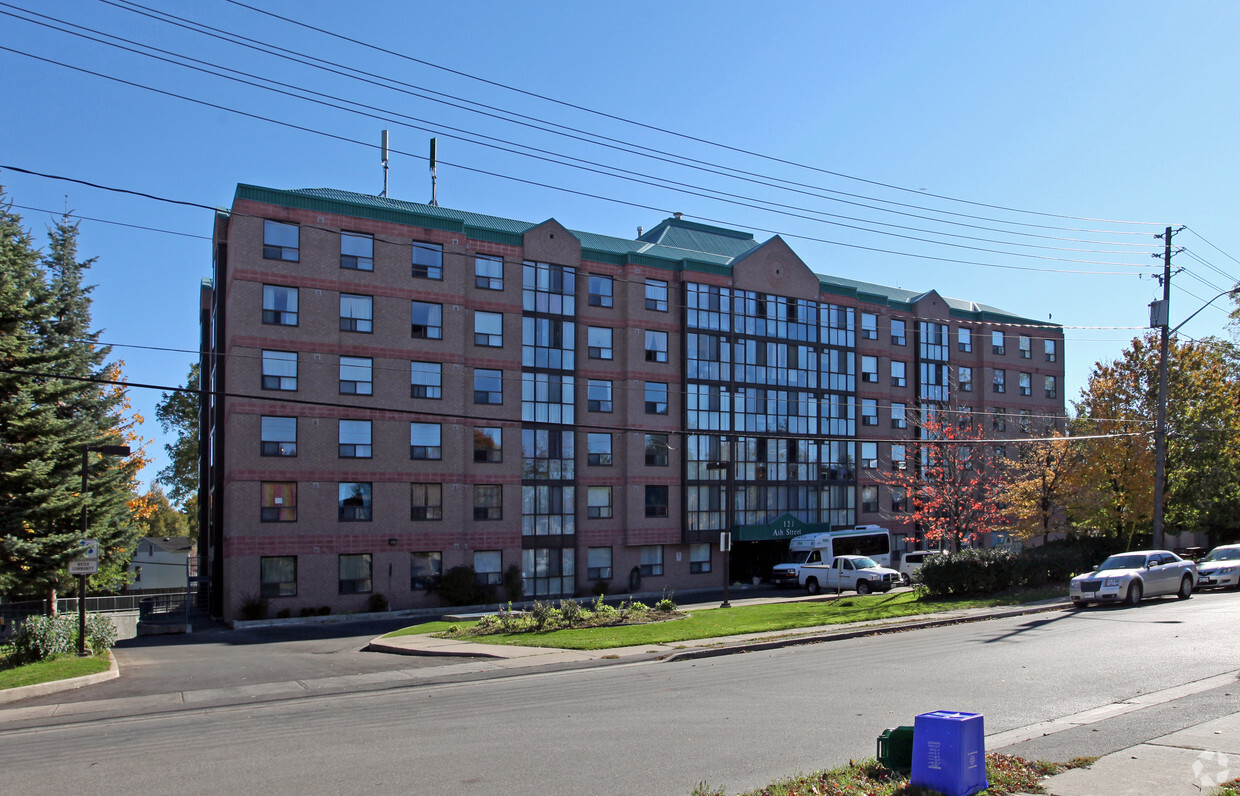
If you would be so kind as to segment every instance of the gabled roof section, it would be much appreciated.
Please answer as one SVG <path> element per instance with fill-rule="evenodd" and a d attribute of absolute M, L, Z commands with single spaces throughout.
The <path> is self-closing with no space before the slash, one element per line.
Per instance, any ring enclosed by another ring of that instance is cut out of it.
<path fill-rule="evenodd" d="M 1055 323 L 1024 317 L 992 306 L 966 300 L 943 297 L 934 290 L 918 292 L 830 275 L 818 274 L 822 292 L 858 298 L 860 300 L 906 311 L 912 311 L 914 305 L 931 294 L 939 295 L 950 309 L 951 317 L 963 320 L 1019 322 L 1024 324 L 1057 327 Z"/>
<path fill-rule="evenodd" d="M 174 553 L 185 552 L 189 551 L 194 545 L 194 540 L 188 537 L 143 537 L 138 545 L 152 545 L 165 551 Z"/>
<path fill-rule="evenodd" d="M 743 254 L 758 245 L 752 234 L 688 221 L 673 217 L 665 220 L 637 239 L 641 241 L 696 253 L 722 256 L 732 258 Z"/>

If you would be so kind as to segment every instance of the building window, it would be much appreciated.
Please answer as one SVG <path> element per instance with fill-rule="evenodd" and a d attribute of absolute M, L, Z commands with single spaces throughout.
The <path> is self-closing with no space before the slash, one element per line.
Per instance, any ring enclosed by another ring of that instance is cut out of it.
<path fill-rule="evenodd" d="M 573 370 L 575 366 L 575 324 L 571 321 L 564 321 L 548 318 L 527 316 L 522 318 L 522 364 L 526 367 L 562 370 Z M 546 295 L 539 291 L 538 296 Z"/>
<path fill-rule="evenodd" d="M 992 353 L 999 355 L 1005 354 L 1005 350 L 1004 333 L 1001 331 L 992 331 Z"/>
<path fill-rule="evenodd" d="M 962 392 L 969 392 L 973 391 L 972 367 L 958 366 L 957 370 L 958 382 L 958 389 Z"/>
<path fill-rule="evenodd" d="M 1019 394 L 1023 396 L 1030 396 L 1032 393 L 1031 385 L 1032 377 L 1031 373 L 1020 372 L 1018 378 Z"/>
<path fill-rule="evenodd" d="M 261 379 L 262 389 L 268 390 L 297 391 L 297 356 L 296 352 L 273 351 L 263 350 L 262 355 L 262 370 Z"/>
<path fill-rule="evenodd" d="M 261 456 L 297 456 L 297 419 L 286 417 L 262 416 L 260 422 Z"/>
<path fill-rule="evenodd" d="M 905 320 L 891 319 L 891 344 L 901 346 L 906 345 L 906 324 Z"/>
<path fill-rule="evenodd" d="M 891 488 L 891 511 L 901 513 L 907 512 L 908 508 L 907 503 L 907 493 L 905 489 L 901 488 Z"/>
<path fill-rule="evenodd" d="M 588 306 L 613 307 L 613 281 L 611 277 L 590 274 L 588 278 Z"/>
<path fill-rule="evenodd" d="M 690 567 L 690 572 L 696 574 L 709 573 L 711 570 L 711 545 L 708 543 L 696 543 L 690 545 L 689 549 Z"/>
<path fill-rule="evenodd" d="M 442 323 L 442 305 L 418 301 L 412 301 L 411 334 L 412 338 L 437 339 L 442 339 L 443 334 Z"/>
<path fill-rule="evenodd" d="M 411 422 L 410 427 L 410 460 L 440 460 L 442 457 L 441 426 L 435 423 L 429 423 Z"/>
<path fill-rule="evenodd" d="M 372 554 L 343 554 L 338 556 L 338 593 L 342 595 L 357 594 L 366 594 L 372 592 Z"/>
<path fill-rule="evenodd" d="M 1019 357 L 1023 359 L 1031 359 L 1031 339 L 1027 336 L 1022 335 L 1018 337 L 1018 343 Z"/>
<path fill-rule="evenodd" d="M 373 394 L 372 371 L 372 359 L 367 357 L 355 357 L 341 356 L 339 362 L 339 394 L 369 395 Z"/>
<path fill-rule="evenodd" d="M 1056 380 L 1056 376 L 1049 375 L 1044 377 L 1044 392 L 1046 398 L 1057 398 Z"/>
<path fill-rule="evenodd" d="M 668 387 L 667 383 L 651 382 L 645 382 L 645 414 L 667 415 L 669 411 L 668 404 Z"/>
<path fill-rule="evenodd" d="M 592 359 L 609 360 L 613 359 L 613 329 L 601 327 L 588 327 L 587 335 L 588 357 Z"/>
<path fill-rule="evenodd" d="M 261 501 L 260 522 L 295 522 L 297 518 L 297 482 L 261 482 Z"/>
<path fill-rule="evenodd" d="M 297 595 L 297 575 L 296 556 L 261 556 L 260 561 L 260 597 L 285 597 Z"/>
<path fill-rule="evenodd" d="M 591 519 L 606 519 L 613 517 L 612 496 L 612 486 L 588 486 L 587 491 L 587 517 Z"/>
<path fill-rule="evenodd" d="M 878 339 L 877 322 L 877 316 L 872 313 L 867 313 L 863 312 L 861 315 L 861 335 L 862 339 Z"/>
<path fill-rule="evenodd" d="M 592 380 L 587 381 L 587 405 L 588 411 L 609 413 L 613 411 L 613 386 L 610 380 Z"/>
<path fill-rule="evenodd" d="M 669 437 L 665 434 L 645 434 L 645 466 L 654 466 L 665 467 L 669 466 Z"/>
<path fill-rule="evenodd" d="M 411 483 L 411 521 L 435 521 L 442 520 L 442 485 L 438 483 Z"/>
<path fill-rule="evenodd" d="M 342 232 L 340 237 L 341 251 L 340 268 L 364 271 L 373 271 L 373 252 L 374 240 L 372 236 L 356 233 Z"/>
<path fill-rule="evenodd" d="M 474 404 L 483 404 L 500 405 L 503 401 L 502 386 L 503 378 L 501 370 L 475 369 L 474 374 Z"/>
<path fill-rule="evenodd" d="M 284 223 L 265 219 L 264 226 L 264 235 L 263 258 L 268 259 L 274 259 L 295 262 L 299 261 L 299 227 L 295 224 Z"/>
<path fill-rule="evenodd" d="M 341 293 L 340 298 L 340 331 L 367 333 L 373 332 L 373 297 L 369 296 Z"/>
<path fill-rule="evenodd" d="M 861 399 L 861 417 L 863 426 L 878 426 L 878 420 L 877 401 L 874 399 Z"/>
<path fill-rule="evenodd" d="M 370 521 L 372 517 L 372 485 L 368 482 L 340 482 L 338 493 L 338 513 L 340 521 Z"/>
<path fill-rule="evenodd" d="M 902 403 L 892 403 L 891 408 L 891 424 L 892 428 L 903 429 L 907 427 L 906 412 L 906 405 Z"/>
<path fill-rule="evenodd" d="M 298 289 L 280 286 L 263 285 L 263 296 L 262 323 L 267 324 L 293 326 L 298 326 Z"/>
<path fill-rule="evenodd" d="M 902 471 L 906 469 L 907 459 L 906 446 L 902 444 L 893 444 L 891 447 L 891 467 L 893 471 Z"/>
<path fill-rule="evenodd" d="M 522 536 L 569 535 L 575 534 L 575 487 L 544 484 L 522 486 Z M 566 446 L 563 451 L 571 455 L 571 450 Z M 571 432 L 564 435 L 571 439 Z M 571 477 L 571 469 L 567 477 Z"/>
<path fill-rule="evenodd" d="M 1006 380 L 1006 374 L 1004 369 L 995 369 L 993 373 L 992 382 L 992 391 L 995 393 L 1005 393 L 1006 389 L 1005 378 Z"/>
<path fill-rule="evenodd" d="M 410 393 L 412 398 L 442 399 L 442 364 L 420 361 L 411 361 L 411 389 Z"/>
<path fill-rule="evenodd" d="M 662 545 L 648 545 L 641 547 L 640 560 L 640 573 L 643 577 L 650 576 L 659 576 L 663 575 L 663 549 Z"/>
<path fill-rule="evenodd" d="M 545 263 L 526 261 L 523 265 L 523 311 L 530 312 L 570 316 L 575 315 L 575 280 L 576 270 L 570 267 Z"/>
<path fill-rule="evenodd" d="M 906 370 L 906 363 L 901 361 L 892 360 L 890 364 L 891 376 L 891 384 L 895 387 L 905 387 L 907 383 Z"/>
<path fill-rule="evenodd" d="M 587 464 L 591 466 L 609 466 L 613 465 L 612 448 L 612 435 L 608 433 L 588 433 L 587 438 Z"/>
<path fill-rule="evenodd" d="M 475 312 L 474 323 L 474 344 L 481 347 L 503 347 L 503 317 L 501 313 L 482 312 Z"/>
<path fill-rule="evenodd" d="M 572 375 L 522 372 L 521 376 L 522 398 L 522 420 L 526 422 L 564 424 L 573 425 L 575 415 L 574 380 Z"/>
<path fill-rule="evenodd" d="M 442 552 L 411 552 L 411 577 L 410 586 L 411 590 L 431 590 L 439 587 L 442 580 Z"/>
<path fill-rule="evenodd" d="M 1000 407 L 1001 408 L 992 408 L 992 428 L 996 431 L 1006 431 L 1006 413 L 1005 409 Z"/>
<path fill-rule="evenodd" d="M 338 434 L 338 455 L 342 458 L 372 458 L 372 433 L 371 420 L 340 420 Z"/>
<path fill-rule="evenodd" d="M 479 427 L 473 429 L 474 449 L 473 460 L 477 463 L 493 463 L 502 461 L 502 429 L 496 428 Z"/>
<path fill-rule="evenodd" d="M 479 521 L 502 520 L 502 485 L 488 485 L 476 484 L 473 490 L 474 495 L 473 504 L 473 519 Z"/>
<path fill-rule="evenodd" d="M 971 334 L 971 329 L 960 327 L 962 328 L 958 328 L 958 350 L 967 353 L 972 351 Z"/>
<path fill-rule="evenodd" d="M 443 279 L 443 248 L 441 244 L 412 241 L 412 269 L 411 273 L 413 278 L 420 278 L 438 280 Z"/>
<path fill-rule="evenodd" d="M 878 468 L 878 463 L 877 442 L 861 442 L 861 451 L 860 455 L 861 463 L 861 468 L 865 470 L 873 470 Z"/>
<path fill-rule="evenodd" d="M 1048 339 L 1044 341 L 1044 353 L 1045 361 L 1052 363 L 1056 361 L 1056 341 Z"/>
<path fill-rule="evenodd" d="M 667 517 L 669 509 L 669 487 L 665 485 L 646 485 L 645 490 L 645 517 Z"/>
<path fill-rule="evenodd" d="M 647 279 L 645 283 L 645 309 L 653 311 L 668 312 L 668 282 L 657 280 Z"/>
<path fill-rule="evenodd" d="M 878 383 L 878 361 L 877 357 L 871 356 L 861 356 L 861 376 L 863 382 Z"/>
<path fill-rule="evenodd" d="M 480 289 L 503 291 L 503 261 L 501 257 L 488 255 L 475 255 L 475 286 Z"/>
<path fill-rule="evenodd" d="M 648 362 L 655 362 L 666 363 L 668 360 L 668 332 L 660 331 L 645 330 L 645 360 Z"/>
<path fill-rule="evenodd" d="M 591 581 L 606 581 L 612 579 L 612 549 L 608 547 L 592 547 L 587 549 L 587 579 Z"/>
<path fill-rule="evenodd" d="M 502 551 L 474 551 L 474 567 L 477 585 L 494 586 L 502 583 Z"/>
<path fill-rule="evenodd" d="M 878 492 L 878 486 L 863 486 L 861 489 L 861 509 L 862 513 L 875 513 L 879 511 Z"/>

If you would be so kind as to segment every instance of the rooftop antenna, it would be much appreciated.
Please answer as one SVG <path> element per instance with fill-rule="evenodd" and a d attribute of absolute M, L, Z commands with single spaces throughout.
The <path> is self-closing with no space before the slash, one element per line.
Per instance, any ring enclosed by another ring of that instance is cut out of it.
<path fill-rule="evenodd" d="M 382 198 L 388 198 L 388 190 L 389 186 L 388 182 L 389 166 L 389 131 L 385 129 L 381 134 L 381 160 L 383 168 L 384 180 L 383 191 L 381 195 Z"/>
<path fill-rule="evenodd" d="M 433 136 L 430 140 L 429 162 L 432 186 L 432 195 L 429 205 L 438 207 L 437 196 L 437 138 Z"/>

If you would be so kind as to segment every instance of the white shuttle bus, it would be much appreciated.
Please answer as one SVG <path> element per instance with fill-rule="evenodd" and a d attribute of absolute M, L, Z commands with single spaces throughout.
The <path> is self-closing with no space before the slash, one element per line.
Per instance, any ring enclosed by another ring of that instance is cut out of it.
<path fill-rule="evenodd" d="M 858 555 L 871 558 L 881 567 L 891 567 L 893 543 L 893 535 L 890 530 L 876 525 L 859 525 L 852 528 L 826 532 L 803 534 L 790 540 L 789 549 L 791 562 L 774 566 L 771 579 L 777 586 L 798 585 L 799 568 L 806 563 L 829 563 L 838 555 Z"/>

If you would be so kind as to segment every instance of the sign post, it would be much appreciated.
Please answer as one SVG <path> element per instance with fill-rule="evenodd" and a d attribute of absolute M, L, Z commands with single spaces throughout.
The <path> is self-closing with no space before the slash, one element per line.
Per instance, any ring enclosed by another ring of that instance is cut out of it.
<path fill-rule="evenodd" d="M 85 657 L 85 605 L 86 577 L 98 572 L 98 540 L 82 539 L 81 544 L 80 557 L 71 561 L 69 565 L 69 574 L 78 576 L 78 657 Z"/>

